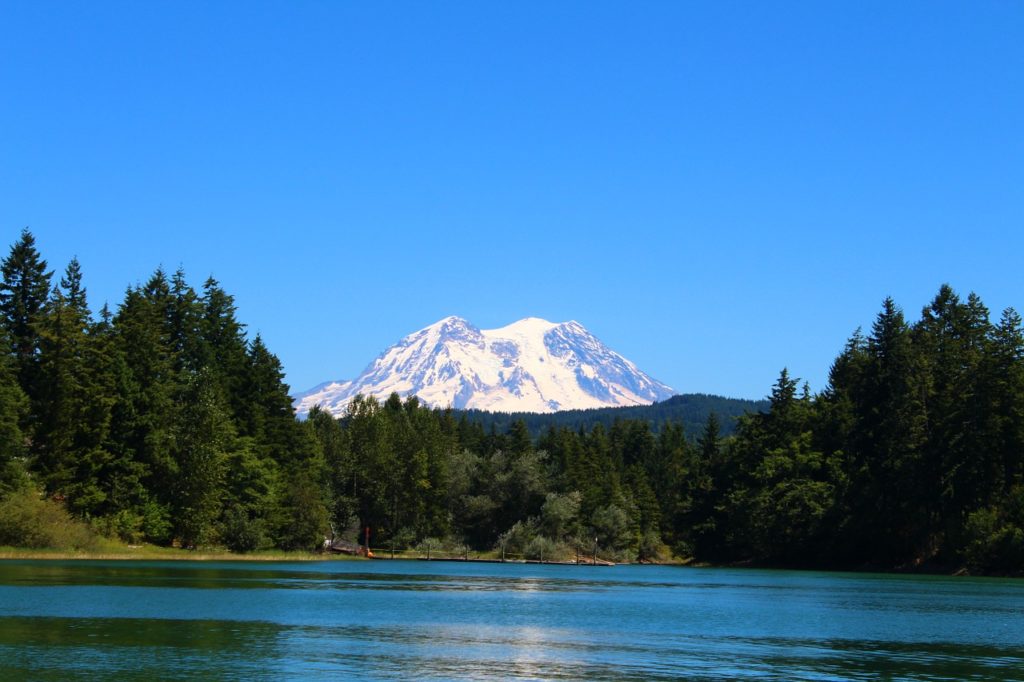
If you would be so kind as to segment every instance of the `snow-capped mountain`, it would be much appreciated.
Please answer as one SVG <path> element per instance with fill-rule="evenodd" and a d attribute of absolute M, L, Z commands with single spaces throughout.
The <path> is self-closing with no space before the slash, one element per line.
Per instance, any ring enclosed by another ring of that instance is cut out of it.
<path fill-rule="evenodd" d="M 481 330 L 454 315 L 414 333 L 385 351 L 355 380 L 327 382 L 296 396 L 294 405 L 301 416 L 317 405 L 338 416 L 358 393 L 384 400 L 394 391 L 403 397 L 416 394 L 421 401 L 436 407 L 472 408 L 493 411 L 553 412 L 561 410 L 647 404 L 671 397 L 675 391 L 639 370 L 633 363 L 604 345 L 577 322 L 554 323 L 538 318 L 526 318 L 499 329 Z"/>

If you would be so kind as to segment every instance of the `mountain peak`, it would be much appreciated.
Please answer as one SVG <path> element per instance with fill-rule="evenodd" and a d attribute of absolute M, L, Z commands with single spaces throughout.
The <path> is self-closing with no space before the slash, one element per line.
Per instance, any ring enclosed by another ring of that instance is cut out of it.
<path fill-rule="evenodd" d="M 536 317 L 526 317 L 498 329 L 492 330 L 495 333 L 503 332 L 533 334 L 536 333 L 543 333 L 559 325 L 542 318 Z"/>
<path fill-rule="evenodd" d="M 443 318 L 430 326 L 437 327 L 448 325 L 469 325 L 468 321 L 461 317 L 452 315 Z"/>
<path fill-rule="evenodd" d="M 406 337 L 380 355 L 359 377 L 351 381 L 328 382 L 297 396 L 294 404 L 301 416 L 316 404 L 335 414 L 342 414 L 354 395 L 361 394 L 384 400 L 394 391 L 403 396 L 415 394 L 424 402 L 435 407 L 473 408 L 494 411 L 554 412 L 559 410 L 645 404 L 669 398 L 675 391 L 640 371 L 633 363 L 607 347 L 576 321 L 556 323 L 537 317 L 527 317 L 497 329 L 481 330 L 458 316 L 449 316 Z"/>
<path fill-rule="evenodd" d="M 420 331 L 435 330 L 459 329 L 464 328 L 472 328 L 472 325 L 466 319 L 452 315 L 443 318 Z"/>

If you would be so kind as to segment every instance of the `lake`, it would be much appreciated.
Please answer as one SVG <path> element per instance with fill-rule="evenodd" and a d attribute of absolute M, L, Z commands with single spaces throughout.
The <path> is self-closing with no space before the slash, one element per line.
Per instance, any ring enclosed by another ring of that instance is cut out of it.
<path fill-rule="evenodd" d="M 1024 583 L 1020 580 L 652 566 L 609 567 L 395 561 L 337 561 L 305 563 L 78 561 L 0 561 L 0 679 L 307 679 L 345 676 L 385 679 L 795 679 L 1024 680 Z"/>

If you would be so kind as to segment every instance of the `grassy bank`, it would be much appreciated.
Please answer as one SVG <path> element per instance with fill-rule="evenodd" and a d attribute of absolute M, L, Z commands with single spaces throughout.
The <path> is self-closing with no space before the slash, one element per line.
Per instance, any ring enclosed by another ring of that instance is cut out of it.
<path fill-rule="evenodd" d="M 299 551 L 269 550 L 249 553 L 235 553 L 223 548 L 205 548 L 197 550 L 190 550 L 149 545 L 127 545 L 103 539 L 96 547 L 86 550 L 42 549 L 0 546 L 0 560 L 147 560 L 156 561 L 179 560 L 204 561 L 328 561 L 365 560 L 359 557 L 333 554 L 322 554 Z"/>

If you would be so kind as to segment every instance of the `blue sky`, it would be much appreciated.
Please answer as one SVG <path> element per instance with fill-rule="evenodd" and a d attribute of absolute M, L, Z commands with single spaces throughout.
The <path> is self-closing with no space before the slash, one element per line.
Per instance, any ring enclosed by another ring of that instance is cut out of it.
<path fill-rule="evenodd" d="M 0 235 L 4 249 L 29 225 L 51 265 L 61 269 L 77 253 L 94 306 L 119 302 L 127 285 L 146 279 L 156 266 L 183 267 L 196 287 L 211 273 L 236 297 L 241 317 L 280 356 L 293 389 L 355 375 L 388 344 L 444 316 L 455 313 L 487 329 L 527 316 L 579 321 L 612 347 L 679 391 L 763 397 L 783 366 L 822 389 L 832 360 L 856 326 L 869 327 L 884 297 L 891 294 L 913 319 L 942 283 L 979 294 L 992 310 L 1024 306 L 1024 4 L 1017 2 L 397 3 L 26 3 L 0 0 Z"/>

